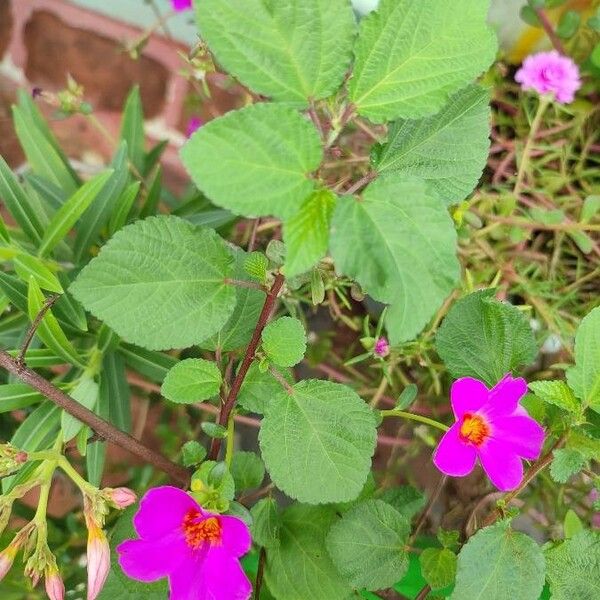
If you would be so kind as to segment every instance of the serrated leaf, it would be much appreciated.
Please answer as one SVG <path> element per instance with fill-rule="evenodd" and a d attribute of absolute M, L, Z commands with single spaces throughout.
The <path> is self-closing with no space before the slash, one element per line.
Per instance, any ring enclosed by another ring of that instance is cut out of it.
<path fill-rule="evenodd" d="M 230 472 L 234 480 L 237 495 L 243 491 L 259 487 L 264 479 L 265 473 L 264 465 L 259 456 L 252 452 L 236 451 L 233 455 L 230 467 Z"/>
<path fill-rule="evenodd" d="M 420 511 L 423 509 L 426 503 L 426 499 L 423 493 L 411 486 L 399 486 L 386 490 L 381 494 L 380 499 L 392 506 L 409 521 Z"/>
<path fill-rule="evenodd" d="M 227 429 L 223 426 L 219 424 L 212 422 L 204 422 L 200 425 L 202 430 L 208 437 L 219 439 L 223 439 L 227 437 Z"/>
<path fill-rule="evenodd" d="M 600 533 L 591 531 L 584 531 L 558 545 L 545 551 L 546 563 L 546 577 L 549 584 L 553 600 L 597 600 L 600 594 Z"/>
<path fill-rule="evenodd" d="M 350 61 L 356 26 L 350 3 L 346 0 L 291 0 L 272 2 L 261 0 L 204 0 L 196 5 L 197 18 L 201 36 L 226 70 L 246 85 L 258 93 L 300 106 L 308 106 L 308 99 L 320 99 L 332 95 L 341 84 Z"/>
<path fill-rule="evenodd" d="M 335 516 L 334 510 L 329 507 L 313 507 L 297 504 L 285 510 L 280 516 L 279 543 L 270 547 L 267 552 L 267 560 L 265 578 L 269 589 L 277 600 L 346 600 L 351 592 L 350 587 L 337 570 L 324 548 L 326 534 Z"/>
<path fill-rule="evenodd" d="M 67 234 L 95 199 L 113 173 L 112 169 L 96 176 L 92 179 L 88 181 L 75 192 L 54 215 L 47 227 L 40 245 L 39 252 L 40 256 L 44 256 L 48 254 L 65 238 Z"/>
<path fill-rule="evenodd" d="M 498 301 L 493 296 L 493 290 L 483 290 L 471 294 L 456 302 L 444 320 L 436 336 L 436 349 L 451 374 L 456 378 L 468 376 L 478 378 L 491 386 L 498 382 L 505 374 L 532 362 L 537 352 L 537 346 L 530 326 L 524 314 L 512 305 Z"/>
<path fill-rule="evenodd" d="M 571 390 L 564 381 L 556 380 L 551 381 L 539 381 L 531 382 L 527 385 L 536 396 L 545 402 L 555 405 L 562 409 L 572 413 L 576 413 L 580 411 L 581 406 Z"/>
<path fill-rule="evenodd" d="M 256 251 L 248 254 L 246 256 L 243 264 L 245 272 L 250 276 L 265 284 L 268 267 L 268 258 L 261 252 Z"/>
<path fill-rule="evenodd" d="M 569 448 L 554 450 L 553 459 L 550 468 L 550 475 L 557 483 L 565 483 L 574 475 L 580 472 L 586 463 L 585 457 L 577 450 Z"/>
<path fill-rule="evenodd" d="M 98 400 L 99 386 L 92 378 L 84 376 L 78 383 L 70 394 L 73 399 L 86 408 L 92 410 L 95 406 Z M 84 425 L 83 423 L 70 414 L 63 410 L 61 416 L 61 426 L 64 442 L 68 442 L 77 435 Z"/>
<path fill-rule="evenodd" d="M 390 128 L 387 141 L 378 157 L 376 167 L 379 172 L 399 171 L 404 175 L 422 177 L 448 206 L 463 200 L 472 192 L 479 179 L 486 164 L 490 143 L 490 125 L 489 92 L 474 84 L 456 93 L 438 114 L 418 120 L 404 120 L 393 123 Z"/>
<path fill-rule="evenodd" d="M 410 529 L 410 525 L 406 518 L 388 504 L 380 500 L 368 500 L 347 511 L 341 519 L 331 527 L 326 540 L 327 549 L 334 563 L 340 572 L 354 588 L 365 588 L 369 590 L 388 588 L 401 579 L 408 569 L 408 556 L 405 548 Z"/>
<path fill-rule="evenodd" d="M 361 491 L 368 475 L 376 441 L 376 422 L 372 411 L 353 390 L 341 384 L 318 380 L 305 380 L 293 386 L 293 395 L 284 390 L 272 402 L 262 422 L 259 438 L 263 459 L 275 485 L 288 495 L 302 502 L 312 503 L 343 502 L 356 498 Z"/>
<path fill-rule="evenodd" d="M 206 449 L 198 442 L 194 440 L 190 440 L 183 445 L 181 450 L 182 452 L 182 461 L 185 467 L 190 467 L 200 464 L 206 457 L 207 453 Z"/>
<path fill-rule="evenodd" d="M 427 189 L 423 180 L 403 178 L 397 174 L 388 174 L 379 178 L 367 187 L 360 200 L 347 197 L 340 200 L 334 213 L 331 236 L 331 252 L 338 271 L 356 279 L 367 293 L 378 301 L 393 303 L 386 316 L 386 324 L 393 344 L 411 339 L 422 329 L 452 290 L 459 276 L 459 264 L 456 255 L 456 233 L 452 221 L 440 199 Z"/>
<path fill-rule="evenodd" d="M 581 430 L 574 429 L 570 431 L 565 444 L 566 448 L 576 450 L 582 454 L 585 458 L 600 461 L 600 439 L 594 438 L 589 436 Z"/>
<path fill-rule="evenodd" d="M 199 342 L 215 333 L 230 317 L 235 305 L 235 289 L 223 281 L 232 275 L 232 257 L 223 240 L 212 230 L 196 227 L 175 216 L 159 216 L 136 222 L 118 232 L 80 273 L 70 289 L 71 293 L 91 312 L 126 340 L 149 349 L 185 348 Z"/>
<path fill-rule="evenodd" d="M 188 172 L 198 187 L 217 205 L 228 209 L 237 214 L 249 217 L 273 215 L 281 218 L 292 217 L 314 189 L 314 183 L 308 175 L 319 167 L 323 153 L 318 133 L 311 123 L 291 108 L 275 104 L 256 104 L 227 114 L 206 124 L 196 132 L 181 150 L 181 158 Z"/>
<path fill-rule="evenodd" d="M 282 385 L 268 372 L 261 372 L 259 363 L 254 362 L 248 371 L 241 388 L 238 397 L 238 404 L 246 410 L 252 412 L 259 414 L 266 413 L 274 398 L 278 396 L 282 390 Z M 293 379 L 287 369 L 282 370 L 282 375 L 290 385 L 293 384 Z"/>
<path fill-rule="evenodd" d="M 450 585 L 453 583 L 456 575 L 457 561 L 457 557 L 452 551 L 447 549 L 427 548 L 421 554 L 419 558 L 422 575 L 433 590 L 441 589 Z"/>
<path fill-rule="evenodd" d="M 525 534 L 512 530 L 507 522 L 501 522 L 476 532 L 463 547 L 459 555 L 455 590 L 451 596 L 451 600 L 481 600 L 493 598 L 495 600 L 537 600 L 540 596 L 544 583 L 544 557 L 541 549 L 535 541 Z"/>
<path fill-rule="evenodd" d="M 173 402 L 186 404 L 193 403 L 208 399 L 218 394 L 222 383 L 222 377 L 217 365 L 213 362 L 202 359 L 191 358 L 179 361 L 167 374 L 161 388 L 162 395 Z"/>
<path fill-rule="evenodd" d="M 362 20 L 355 50 L 355 63 L 353 76 L 349 83 L 350 98 L 360 114 L 377 123 L 398 118 L 417 118 L 438 112 L 452 94 L 471 82 L 491 64 L 496 55 L 496 41 L 492 29 L 486 24 L 489 2 L 480 0 L 381 0 L 378 9 Z"/>
<path fill-rule="evenodd" d="M 312 194 L 304 203 L 297 214 L 283 224 L 283 238 L 287 249 L 285 264 L 283 271 L 288 278 L 299 275 L 307 271 L 326 255 L 329 242 L 330 221 L 338 198 L 330 190 L 319 190 Z"/>
<path fill-rule="evenodd" d="M 270 498 L 261 498 L 251 509 L 251 515 L 253 520 L 251 529 L 253 541 L 260 546 L 269 547 L 278 543 L 279 539 L 279 521 L 278 508 L 274 499 Z"/>
<path fill-rule="evenodd" d="M 291 367 L 299 363 L 304 357 L 306 349 L 306 333 L 302 324 L 298 319 L 291 317 L 282 317 L 269 323 L 265 328 L 262 334 L 262 346 L 269 359 L 279 366 L 286 367 Z"/>
<path fill-rule="evenodd" d="M 566 513 L 563 523 L 564 534 L 567 539 L 573 537 L 585 529 L 583 523 L 577 514 L 573 509 L 569 509 Z"/>
<path fill-rule="evenodd" d="M 575 366 L 567 370 L 567 382 L 577 397 L 582 400 L 585 407 L 590 406 L 595 412 L 600 412 L 600 307 L 596 307 L 580 323 L 575 340 Z"/>

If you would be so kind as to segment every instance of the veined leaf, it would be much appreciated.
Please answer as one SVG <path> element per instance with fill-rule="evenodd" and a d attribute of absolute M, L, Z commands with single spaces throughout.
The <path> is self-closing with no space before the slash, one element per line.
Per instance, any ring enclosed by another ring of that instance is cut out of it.
<path fill-rule="evenodd" d="M 150 349 L 184 348 L 200 342 L 216 332 L 230 316 L 235 307 L 235 289 L 223 281 L 233 273 L 233 258 L 224 241 L 212 230 L 196 227 L 177 217 L 159 216 L 137 222 L 119 231 L 101 250 L 99 254 L 80 273 L 70 290 L 83 306 L 103 321 L 125 340 Z"/>
<path fill-rule="evenodd" d="M 567 385 L 564 381 L 556 380 L 548 380 L 544 381 L 535 381 L 528 384 L 529 387 L 537 397 L 547 403 L 552 404 L 569 412 L 576 413 L 581 409 L 581 405 L 577 400 L 571 389 Z"/>
<path fill-rule="evenodd" d="M 378 178 L 365 189 L 361 200 L 348 197 L 340 199 L 333 217 L 331 237 L 331 251 L 338 271 L 356 279 L 367 293 L 379 301 L 392 303 L 385 319 L 392 344 L 411 339 L 422 329 L 452 290 L 459 276 L 459 264 L 456 255 L 456 231 L 447 210 L 439 198 L 428 189 L 423 181 L 410 178 L 406 179 L 395 173 Z"/>
<path fill-rule="evenodd" d="M 124 360 L 120 354 L 116 352 L 108 352 L 104 355 L 102 367 L 102 377 L 100 391 L 100 396 L 101 402 L 104 406 L 106 395 L 108 398 L 109 409 L 108 420 L 121 430 L 128 432 L 131 430 L 131 391 L 128 383 Z"/>
<path fill-rule="evenodd" d="M 194 403 L 208 399 L 218 394 L 222 381 L 222 377 L 217 365 L 213 362 L 202 359 L 190 358 L 178 362 L 167 374 L 161 388 L 162 395 L 173 402 L 180 403 Z"/>
<path fill-rule="evenodd" d="M 196 4 L 197 18 L 201 36 L 227 71 L 258 93 L 300 106 L 308 106 L 308 100 L 328 97 L 338 89 L 349 65 L 356 26 L 350 3 L 346 0 L 282 0 L 275 2 L 264 0 L 204 0 Z"/>
<path fill-rule="evenodd" d="M 496 51 L 496 39 L 491 29 L 486 23 L 490 3 L 486 0 L 381 0 L 377 10 L 362 19 L 355 51 L 355 63 L 353 76 L 349 83 L 350 97 L 360 114 L 377 123 L 398 118 L 418 118 L 438 112 L 452 94 L 471 82 L 493 62 Z"/>
<path fill-rule="evenodd" d="M 44 399 L 43 395 L 38 392 L 26 384 L 15 383 L 11 384 L 0 385 L 0 413 L 10 412 L 14 410 L 25 408 L 33 404 L 40 402 Z"/>
<path fill-rule="evenodd" d="M 33 277 L 38 283 L 42 289 L 57 293 L 63 293 L 62 285 L 58 279 L 43 262 L 42 260 L 38 258 L 25 253 L 21 253 L 15 257 L 13 263 L 15 271 L 23 281 L 28 281 L 29 277 Z"/>
<path fill-rule="evenodd" d="M 252 412 L 260 414 L 265 414 L 271 404 L 280 394 L 282 390 L 282 384 L 269 372 L 261 372 L 259 362 L 254 362 L 248 371 L 240 390 L 238 398 L 238 404 L 246 410 Z M 294 382 L 289 370 L 282 369 L 282 375 L 291 386 Z"/>
<path fill-rule="evenodd" d="M 95 441 L 87 444 L 86 461 L 87 479 L 93 485 L 100 488 L 106 457 L 106 442 L 102 441 Z M 100 380 L 98 392 L 98 397 L 95 409 L 95 413 L 105 420 L 110 421 L 110 404 L 111 400 L 107 386 L 104 380 L 105 378 L 103 373 Z"/>
<path fill-rule="evenodd" d="M 381 172 L 398 171 L 405 175 L 413 175 L 424 179 L 447 205 L 462 201 L 472 192 L 479 179 L 486 164 L 489 148 L 490 123 L 489 92 L 474 84 L 456 93 L 438 114 L 421 119 L 398 121 L 391 125 L 387 140 L 378 156 L 376 168 Z"/>
<path fill-rule="evenodd" d="M 40 256 L 44 256 L 52 251 L 60 241 L 64 239 L 67 234 L 94 200 L 114 171 L 110 170 L 96 176 L 87 182 L 76 191 L 54 215 L 46 230 L 39 249 Z"/>
<path fill-rule="evenodd" d="M 273 215 L 284 218 L 293 216 L 315 187 L 308 174 L 317 169 L 322 159 L 323 153 L 319 136 L 314 126 L 297 112 L 286 106 L 274 104 L 256 104 L 227 114 L 205 125 L 197 131 L 181 150 L 181 158 L 188 172 L 198 187 L 216 204 L 244 216 L 260 216 Z"/>
<path fill-rule="evenodd" d="M 108 227 L 109 234 L 112 235 L 126 224 L 130 213 L 138 194 L 141 185 L 141 181 L 135 181 L 126 187 L 116 202 L 116 207 L 111 215 Z"/>
<path fill-rule="evenodd" d="M 294 386 L 292 395 L 284 390 L 270 404 L 260 431 L 260 445 L 264 461 L 275 485 L 288 495 L 301 501 L 314 504 L 349 501 L 357 497 L 363 487 L 369 471 L 376 440 L 376 422 L 372 411 L 352 389 L 344 385 L 318 380 L 304 380 Z"/>
<path fill-rule="evenodd" d="M 25 177 L 26 182 L 33 191 L 54 211 L 58 210 L 64 203 L 68 199 L 68 195 L 60 188 L 55 185 L 44 178 L 31 173 L 27 173 Z"/>
<path fill-rule="evenodd" d="M 423 576 L 429 584 L 433 590 L 444 588 L 452 584 L 456 576 L 457 560 L 456 554 L 450 550 L 446 548 L 441 549 L 437 548 L 427 548 L 421 554 L 419 558 Z"/>
<path fill-rule="evenodd" d="M 121 343 L 119 347 L 119 353 L 124 359 L 129 367 L 132 368 L 144 376 L 155 382 L 162 383 L 168 371 L 178 362 L 176 358 L 168 354 L 158 352 L 144 349 L 130 344 Z"/>
<path fill-rule="evenodd" d="M 92 410 L 96 405 L 98 398 L 98 385 L 92 378 L 84 376 L 78 383 L 73 390 L 70 395 L 73 399 L 86 408 Z M 61 417 L 61 426 L 64 441 L 67 442 L 74 438 L 79 432 L 83 428 L 84 424 L 69 413 L 63 410 Z"/>
<path fill-rule="evenodd" d="M 279 366 L 286 367 L 291 367 L 299 363 L 304 357 L 306 350 L 306 332 L 300 320 L 287 316 L 283 316 L 269 323 L 265 328 L 262 334 L 262 347 L 269 359 Z"/>
<path fill-rule="evenodd" d="M 127 149 L 130 162 L 134 165 L 137 170 L 141 173 L 144 165 L 144 149 L 145 141 L 143 109 L 139 90 L 139 86 L 134 86 L 131 90 L 127 98 L 123 111 L 123 119 L 121 127 L 121 139 L 127 143 Z"/>

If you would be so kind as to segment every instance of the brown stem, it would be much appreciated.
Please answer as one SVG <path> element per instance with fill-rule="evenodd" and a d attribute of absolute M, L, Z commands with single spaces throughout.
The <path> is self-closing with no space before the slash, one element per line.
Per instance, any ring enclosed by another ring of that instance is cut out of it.
<path fill-rule="evenodd" d="M 318 131 L 322 140 L 324 138 L 324 134 L 322 125 L 319 118 L 313 101 L 311 99 L 308 111 L 308 113 L 313 123 Z"/>
<path fill-rule="evenodd" d="M 34 371 L 17 362 L 11 355 L 0 349 L 0 366 L 20 379 L 38 391 L 52 402 L 88 426 L 105 440 L 119 446 L 144 461 L 163 471 L 180 484 L 187 486 L 190 478 L 188 470 L 164 457 L 163 455 L 144 445 L 128 434 L 118 429 L 82 405 Z"/>
<path fill-rule="evenodd" d="M 28 331 L 24 340 L 20 351 L 16 359 L 16 362 L 21 365 L 25 365 L 25 355 L 39 325 L 45 315 L 59 297 L 59 294 L 53 294 L 47 298 L 40 310 L 33 321 Z"/>
<path fill-rule="evenodd" d="M 249 253 L 253 252 L 256 242 L 257 234 L 260 223 L 260 218 L 256 218 L 253 222 L 250 237 L 248 244 L 247 251 Z"/>
<path fill-rule="evenodd" d="M 416 597 L 415 596 L 415 600 L 424 600 L 428 597 L 427 596 L 431 590 L 431 587 L 427 583 L 420 591 Z"/>
<path fill-rule="evenodd" d="M 287 392 L 288 394 L 293 395 L 293 389 L 280 372 L 276 368 L 271 365 L 269 369 L 270 374 L 274 377 Z"/>
<path fill-rule="evenodd" d="M 535 11 L 540 22 L 540 23 L 547 35 L 555 49 L 561 54 L 566 55 L 566 51 L 560 39 L 556 33 L 552 24 L 543 8 L 536 8 Z"/>
<path fill-rule="evenodd" d="M 426 506 L 420 516 L 413 532 L 409 539 L 408 545 L 411 545 L 417 537 L 421 529 L 425 523 L 433 506 L 440 494 L 447 480 L 447 476 L 443 475 L 438 481 L 434 490 L 429 498 Z"/>
<path fill-rule="evenodd" d="M 239 370 L 233 382 L 227 398 L 221 408 L 218 423 L 226 428 L 231 413 L 235 405 L 242 384 L 255 356 L 255 354 L 260 342 L 262 333 L 270 318 L 278 295 L 284 283 L 284 276 L 278 272 L 271 288 L 268 292 L 261 313 Z M 218 456 L 222 440 L 219 438 L 213 438 L 210 449 L 209 456 L 209 460 L 216 460 Z"/>
<path fill-rule="evenodd" d="M 368 173 L 359 180 L 352 185 L 348 190 L 343 193 L 346 195 L 351 195 L 355 193 L 360 190 L 367 185 L 377 177 L 377 172 L 372 171 Z"/>
<path fill-rule="evenodd" d="M 266 564 L 266 551 L 264 547 L 261 547 L 259 557 L 258 567 L 256 579 L 255 584 L 255 591 L 254 595 L 256 600 L 260 600 L 260 595 L 263 581 L 264 571 Z"/>
<path fill-rule="evenodd" d="M 256 289 L 262 291 L 268 291 L 264 286 L 258 283 L 254 282 L 229 278 L 225 278 L 223 283 L 235 286 L 240 287 L 251 289 Z"/>

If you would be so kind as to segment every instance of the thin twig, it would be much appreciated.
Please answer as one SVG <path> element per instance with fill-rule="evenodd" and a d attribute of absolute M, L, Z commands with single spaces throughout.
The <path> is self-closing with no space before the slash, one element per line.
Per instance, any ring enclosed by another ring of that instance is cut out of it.
<path fill-rule="evenodd" d="M 254 248 L 256 244 L 256 241 L 258 230 L 260 223 L 260 218 L 256 218 L 253 223 L 249 241 L 248 243 L 247 252 L 249 253 L 253 252 Z"/>
<path fill-rule="evenodd" d="M 408 545 L 412 545 L 426 521 L 445 484 L 448 478 L 444 474 L 438 481 L 434 490 L 429 498 L 426 506 L 420 516 L 413 532 L 408 541 Z"/>
<path fill-rule="evenodd" d="M 271 365 L 269 369 L 270 374 L 278 381 L 288 394 L 292 395 L 294 393 L 293 389 L 283 376 L 275 367 Z"/>
<path fill-rule="evenodd" d="M 190 478 L 188 470 L 173 462 L 154 450 L 144 445 L 128 434 L 120 430 L 94 413 L 75 400 L 34 371 L 21 364 L 4 350 L 0 350 L 0 366 L 34 388 L 52 402 L 88 426 L 105 440 L 119 446 L 137 457 L 163 471 L 180 484 L 187 486 Z"/>
<path fill-rule="evenodd" d="M 308 113 L 312 121 L 319 133 L 321 139 L 324 139 L 324 134 L 322 125 L 315 108 L 314 101 L 311 99 L 308 110 Z"/>
<path fill-rule="evenodd" d="M 352 185 L 348 190 L 343 193 L 346 195 L 351 195 L 355 193 L 360 190 L 374 180 L 377 176 L 377 172 L 373 171 L 368 173 L 359 180 Z"/>
<path fill-rule="evenodd" d="M 257 574 L 255 584 L 255 600 L 260 600 L 260 595 L 262 586 L 264 571 L 266 564 L 266 551 L 264 547 L 261 547 L 259 555 Z"/>
<path fill-rule="evenodd" d="M 535 11 L 541 25 L 546 33 L 552 44 L 557 51 L 563 55 L 567 55 L 565 48 L 562 43 L 560 39 L 556 33 L 552 24 L 543 8 L 536 8 Z"/>
<path fill-rule="evenodd" d="M 262 291 L 268 291 L 266 287 L 258 283 L 249 281 L 233 279 L 229 278 L 226 278 L 222 281 L 226 284 L 252 289 L 256 289 Z"/>
<path fill-rule="evenodd" d="M 274 308 L 277 297 L 284 283 L 284 276 L 278 272 L 271 288 L 267 293 L 267 296 L 250 342 L 247 348 L 239 370 L 234 380 L 230 391 L 221 409 L 218 421 L 219 424 L 226 427 L 231 413 L 235 405 L 241 386 L 254 358 L 261 339 L 262 333 L 270 318 Z M 222 440 L 219 438 L 213 438 L 209 454 L 209 460 L 215 460 L 218 456 Z"/>
<path fill-rule="evenodd" d="M 25 355 L 39 325 L 48 311 L 61 295 L 57 294 L 53 294 L 47 298 L 42 307 L 36 316 L 31 325 L 22 344 L 21 349 L 16 359 L 16 362 L 21 365 L 25 365 Z"/>

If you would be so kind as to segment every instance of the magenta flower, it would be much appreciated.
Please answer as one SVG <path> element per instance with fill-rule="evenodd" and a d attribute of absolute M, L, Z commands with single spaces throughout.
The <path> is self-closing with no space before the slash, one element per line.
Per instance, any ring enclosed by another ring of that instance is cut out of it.
<path fill-rule="evenodd" d="M 171 0 L 172 7 L 174 10 L 179 12 L 182 11 L 188 10 L 193 8 L 192 0 Z"/>
<path fill-rule="evenodd" d="M 191 137 L 194 132 L 204 125 L 204 121 L 200 118 L 196 116 L 189 118 L 187 123 L 186 130 L 186 134 L 188 138 Z"/>
<path fill-rule="evenodd" d="M 374 353 L 378 356 L 383 358 L 389 355 L 390 347 L 388 340 L 384 337 L 381 337 L 376 340 L 374 347 Z"/>
<path fill-rule="evenodd" d="M 249 600 L 253 588 L 237 560 L 249 550 L 251 543 L 250 533 L 245 523 L 237 517 L 208 513 L 187 493 L 177 488 L 166 486 L 150 489 L 141 501 L 140 507 L 133 520 L 134 526 L 141 539 L 124 541 L 117 548 L 121 568 L 131 578 L 149 583 L 168 576 L 170 588 L 170 600 Z"/>
<path fill-rule="evenodd" d="M 518 487 L 523 477 L 522 459 L 534 460 L 538 458 L 544 441 L 544 430 L 518 403 L 527 391 L 526 380 L 507 375 L 490 390 L 481 381 L 468 377 L 458 379 L 452 386 L 450 396 L 456 422 L 443 437 L 434 453 L 433 460 L 437 468 L 447 475 L 458 477 L 468 475 L 473 469 L 478 458 L 484 470 L 494 485 L 502 491 L 509 491 Z"/>
<path fill-rule="evenodd" d="M 528 56 L 516 74 L 515 79 L 524 90 L 533 90 L 542 95 L 551 95 L 558 103 L 567 104 L 574 100 L 575 93 L 581 86 L 579 69 L 576 63 L 568 57 L 559 54 L 556 50 L 542 52 Z"/>

